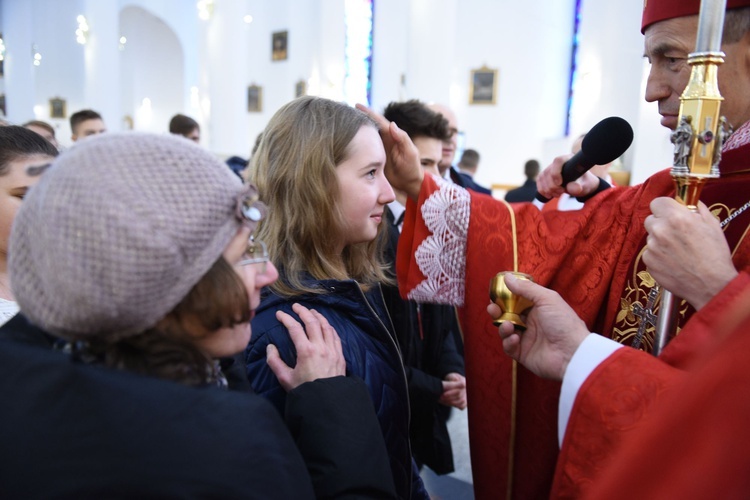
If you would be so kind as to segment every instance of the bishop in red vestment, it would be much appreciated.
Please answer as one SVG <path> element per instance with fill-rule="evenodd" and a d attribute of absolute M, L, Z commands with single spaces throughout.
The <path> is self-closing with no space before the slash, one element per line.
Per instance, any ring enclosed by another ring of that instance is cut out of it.
<path fill-rule="evenodd" d="M 498 272 L 516 269 L 532 275 L 536 281 L 559 292 L 591 329 L 638 348 L 650 351 L 654 330 L 645 313 L 658 313 L 658 304 L 648 299 L 655 282 L 642 260 L 647 237 L 643 222 L 650 213 L 650 202 L 658 197 L 674 197 L 674 184 L 667 169 L 650 177 L 644 184 L 630 188 L 613 188 L 589 200 L 581 211 L 570 213 L 541 211 L 529 204 L 512 206 L 484 195 L 474 194 L 427 176 L 424 180 L 416 202 L 410 200 L 399 247 L 398 266 L 399 285 L 410 299 L 460 305 L 460 318 L 464 326 L 470 437 L 476 498 L 496 498 L 500 495 L 517 498 L 541 498 L 550 492 L 557 455 L 556 420 L 559 384 L 538 378 L 505 356 L 496 330 L 486 312 L 489 280 Z M 750 155 L 750 123 L 746 123 L 731 136 L 724 149 L 721 165 L 721 178 L 710 182 L 704 189 L 701 199 L 720 220 L 726 220 L 724 231 L 735 269 L 747 269 L 750 264 L 750 241 L 746 238 L 750 219 Z M 644 18 L 644 27 L 658 21 L 697 13 L 698 2 L 678 2 L 674 0 L 649 0 Z M 683 327 L 694 311 L 687 303 L 681 305 L 679 327 Z M 678 95 L 658 99 L 667 123 L 666 103 L 676 100 Z M 750 4 L 746 1 L 730 1 L 730 7 Z M 695 350 L 685 338 L 686 351 Z M 750 82 L 737 82 L 746 90 Z M 732 103 L 727 99 L 726 110 L 731 110 Z"/>
<path fill-rule="evenodd" d="M 654 326 L 648 321 L 659 307 L 649 296 L 655 282 L 643 263 L 646 235 L 643 224 L 650 211 L 650 202 L 659 197 L 674 197 L 674 185 L 666 169 L 634 188 L 613 188 L 590 199 L 582 210 L 572 213 L 541 211 L 529 204 L 511 206 L 490 197 L 472 193 L 428 176 L 421 179 L 421 170 L 412 167 L 404 135 L 380 119 L 390 163 L 386 170 L 392 183 L 410 194 L 397 260 L 399 285 L 404 295 L 414 300 L 458 305 L 464 327 L 470 436 L 476 498 L 542 498 L 550 493 L 557 455 L 556 423 L 559 383 L 542 380 L 504 356 L 496 330 L 486 313 L 489 280 L 498 272 L 516 269 L 533 275 L 537 282 L 557 290 L 593 330 L 648 351 Z M 723 231 L 732 254 L 731 270 L 747 268 L 750 252 L 746 239 L 750 202 L 750 126 L 747 115 L 750 81 L 741 80 L 735 70 L 723 111 L 730 123 L 744 123 L 725 144 L 720 179 L 711 182 L 703 191 L 702 200 L 724 222 Z M 649 56 L 652 66 L 646 98 L 658 102 L 663 124 L 674 127 L 680 95 L 690 71 L 674 70 L 681 60 L 674 53 L 656 52 Z M 698 0 L 649 0 L 643 15 L 649 54 L 649 32 L 666 20 L 698 14 Z M 682 328 L 694 311 L 683 302 L 679 324 Z M 686 353 L 697 351 L 701 342 L 682 339 Z M 729 8 L 750 5 L 749 0 L 728 0 Z M 725 65 L 739 64 L 747 59 L 736 53 Z M 741 49 L 746 47 L 748 36 L 739 36 Z M 685 57 L 694 44 L 684 47 Z M 694 41 L 695 30 L 686 35 Z"/>

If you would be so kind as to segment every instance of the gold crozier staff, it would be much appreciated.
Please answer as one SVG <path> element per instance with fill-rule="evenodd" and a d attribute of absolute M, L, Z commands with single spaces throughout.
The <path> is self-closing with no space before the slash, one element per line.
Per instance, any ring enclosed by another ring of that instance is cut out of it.
<path fill-rule="evenodd" d="M 692 210 L 696 211 L 702 189 L 708 179 L 719 178 L 719 164 L 723 142 L 730 132 L 728 123 L 720 114 L 722 97 L 718 87 L 718 66 L 724 62 L 724 53 L 720 50 L 726 6 L 726 0 L 701 0 L 698 30 L 695 51 L 688 56 L 688 63 L 692 68 L 689 82 L 680 98 L 681 103 L 677 127 L 670 138 L 674 144 L 674 163 L 671 173 L 676 185 L 676 199 Z M 657 320 L 653 354 L 658 356 L 670 336 L 675 333 L 678 303 L 673 294 L 665 289 L 661 290 L 661 305 Z"/>

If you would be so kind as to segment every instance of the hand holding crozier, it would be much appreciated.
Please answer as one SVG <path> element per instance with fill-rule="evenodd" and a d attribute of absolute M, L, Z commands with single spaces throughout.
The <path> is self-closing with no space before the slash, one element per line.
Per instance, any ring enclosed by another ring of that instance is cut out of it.
<path fill-rule="evenodd" d="M 499 327 L 499 334 L 502 339 L 504 352 L 539 376 L 560 381 L 569 362 L 578 347 L 589 333 L 585 324 L 557 293 L 541 286 L 528 279 L 520 279 L 512 273 L 504 273 L 504 285 L 512 294 L 522 297 L 530 302 L 532 307 L 526 309 L 526 313 L 519 314 L 527 329 L 521 333 L 511 321 L 504 321 Z M 487 310 L 494 320 L 501 318 L 503 311 L 499 305 L 493 303 L 488 306 Z"/>

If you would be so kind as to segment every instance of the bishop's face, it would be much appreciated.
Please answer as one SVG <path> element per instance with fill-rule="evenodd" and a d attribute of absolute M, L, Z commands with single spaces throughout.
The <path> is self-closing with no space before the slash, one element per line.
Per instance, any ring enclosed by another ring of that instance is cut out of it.
<path fill-rule="evenodd" d="M 649 102 L 657 102 L 662 119 L 660 124 L 671 129 L 676 128 L 680 104 L 679 98 L 689 81 L 691 68 L 687 63 L 688 54 L 694 51 L 698 24 L 698 16 L 687 16 L 662 21 L 649 26 L 645 33 L 645 47 L 644 56 L 652 63 L 644 98 Z M 722 45 L 722 49 L 726 55 L 724 64 L 720 66 L 718 76 L 720 93 L 725 98 L 720 111 L 736 129 L 750 119 L 750 34 L 746 34 L 743 38 L 736 42 Z"/>

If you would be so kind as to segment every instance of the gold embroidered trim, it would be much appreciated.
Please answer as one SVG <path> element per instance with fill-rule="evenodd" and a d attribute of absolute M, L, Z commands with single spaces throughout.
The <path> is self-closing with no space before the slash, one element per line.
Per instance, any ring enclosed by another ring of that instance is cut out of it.
<path fill-rule="evenodd" d="M 514 464 L 514 454 L 516 434 L 517 392 L 517 364 L 516 360 L 512 360 L 512 368 L 511 379 L 512 377 L 511 398 L 510 431 L 509 442 L 508 465 L 508 476 L 506 494 L 505 498 L 512 499 Z M 513 265 L 513 271 L 518 273 L 518 260 L 517 233 L 515 215 L 514 211 L 510 204 L 504 200 L 500 200 L 505 204 L 509 211 L 511 222 L 514 264 Z"/>
<path fill-rule="evenodd" d="M 504 200 L 500 200 L 508 208 L 511 220 L 512 241 L 513 247 L 513 256 L 514 260 L 513 271 L 518 273 L 518 258 L 517 237 L 517 233 L 515 215 L 514 211 L 510 204 Z"/>

